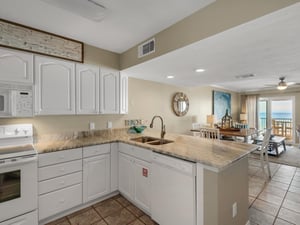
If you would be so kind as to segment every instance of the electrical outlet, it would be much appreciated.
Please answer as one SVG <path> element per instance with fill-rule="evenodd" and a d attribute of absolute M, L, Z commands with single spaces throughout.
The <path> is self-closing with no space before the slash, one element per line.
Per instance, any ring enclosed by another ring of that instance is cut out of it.
<path fill-rule="evenodd" d="M 95 128 L 95 123 L 94 122 L 90 122 L 89 124 L 89 128 L 90 130 L 94 130 Z"/>
<path fill-rule="evenodd" d="M 232 218 L 236 217 L 237 215 L 237 204 L 235 201 L 234 204 L 232 206 Z"/>
<path fill-rule="evenodd" d="M 107 123 L 107 128 L 112 128 L 112 123 L 113 122 L 109 121 Z"/>

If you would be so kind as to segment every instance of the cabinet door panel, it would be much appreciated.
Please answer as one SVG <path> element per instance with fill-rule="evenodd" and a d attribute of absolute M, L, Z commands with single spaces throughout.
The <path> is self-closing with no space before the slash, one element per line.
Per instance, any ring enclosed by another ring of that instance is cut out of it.
<path fill-rule="evenodd" d="M 94 66 L 87 65 L 81 64 L 76 64 L 76 99 L 77 103 L 76 106 L 76 110 L 77 114 L 97 114 L 99 111 L 99 68 Z"/>
<path fill-rule="evenodd" d="M 106 155 L 102 155 L 84 159 L 83 176 L 84 180 L 83 181 L 83 202 L 87 202 L 105 195 L 109 193 L 110 191 L 110 155 L 108 154 L 104 154 Z"/>
<path fill-rule="evenodd" d="M 120 74 L 120 114 L 128 114 L 128 77 L 124 74 Z"/>
<path fill-rule="evenodd" d="M 14 82 L 29 83 L 33 84 L 33 54 L 27 53 L 24 52 L 11 50 L 3 48 L 0 48 L 0 68 L 1 74 L 0 79 L 1 81 Z"/>
<path fill-rule="evenodd" d="M 107 114 L 118 114 L 119 112 L 119 71 L 110 70 L 104 69 L 102 69 L 101 72 L 101 106 L 100 113 Z"/>
<path fill-rule="evenodd" d="M 43 57 L 35 56 L 36 94 L 37 99 L 36 104 L 37 107 L 36 112 L 41 115 L 62 114 L 75 114 L 75 64 L 70 62 Z"/>
<path fill-rule="evenodd" d="M 133 187 L 133 177 L 134 177 L 132 165 L 133 163 L 132 157 L 131 157 L 119 152 L 119 191 L 123 194 L 128 198 L 132 199 Z"/>
<path fill-rule="evenodd" d="M 134 185 L 134 200 L 138 206 L 145 210 L 145 211 L 150 212 L 150 202 L 151 188 L 150 190 L 151 184 L 151 164 L 147 162 L 135 159 L 134 168 L 134 174 L 135 180 Z"/>

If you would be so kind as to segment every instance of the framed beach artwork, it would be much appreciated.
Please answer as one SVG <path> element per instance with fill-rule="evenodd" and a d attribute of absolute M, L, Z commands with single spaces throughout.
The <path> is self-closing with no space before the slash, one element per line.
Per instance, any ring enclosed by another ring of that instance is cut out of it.
<path fill-rule="evenodd" d="M 84 50 L 84 46 L 82 42 L 65 37 L 30 27 L 20 24 L 0 19 L 0 46 L 20 50 L 26 51 L 59 58 L 73 61 L 78 62 L 83 62 Z"/>
<path fill-rule="evenodd" d="M 218 91 L 213 91 L 213 114 L 216 116 L 217 122 L 220 122 L 222 118 L 226 113 L 226 111 L 227 109 L 230 116 L 231 114 L 231 94 L 229 93 Z"/>

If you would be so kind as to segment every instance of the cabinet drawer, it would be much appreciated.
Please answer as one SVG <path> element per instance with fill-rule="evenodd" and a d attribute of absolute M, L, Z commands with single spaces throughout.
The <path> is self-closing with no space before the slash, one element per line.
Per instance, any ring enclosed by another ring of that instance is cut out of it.
<path fill-rule="evenodd" d="M 46 194 L 39 196 L 39 220 L 41 220 L 51 216 L 69 209 L 82 203 L 82 184 L 78 184 L 73 186 L 56 191 Z"/>
<path fill-rule="evenodd" d="M 38 169 L 39 175 L 39 181 L 40 181 L 56 177 L 61 176 L 72 173 L 80 171 L 82 171 L 82 160 L 77 160 L 73 161 L 50 166 L 44 167 Z"/>
<path fill-rule="evenodd" d="M 93 146 L 83 147 L 83 156 L 84 158 L 98 155 L 103 154 L 111 153 L 110 152 L 110 144 L 103 144 L 101 145 L 97 145 Z"/>
<path fill-rule="evenodd" d="M 146 161 L 151 162 L 152 158 L 152 151 L 150 150 L 139 147 L 126 144 L 122 143 L 119 143 L 119 152 L 121 152 L 139 159 Z"/>
<path fill-rule="evenodd" d="M 74 160 L 83 158 L 82 157 L 82 148 L 75 148 L 77 149 L 72 149 L 61 151 L 56 152 L 39 154 L 38 166 L 41 167 L 56 164 Z"/>
<path fill-rule="evenodd" d="M 55 178 L 52 179 L 39 182 L 39 195 L 44 194 L 49 192 L 54 191 L 67 187 L 77 184 L 81 183 L 82 181 L 82 171 L 78 172 Z"/>

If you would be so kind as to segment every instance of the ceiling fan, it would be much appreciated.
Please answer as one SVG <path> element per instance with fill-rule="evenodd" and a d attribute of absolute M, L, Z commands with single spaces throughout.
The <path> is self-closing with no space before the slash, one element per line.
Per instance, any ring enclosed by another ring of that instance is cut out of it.
<path fill-rule="evenodd" d="M 285 81 L 285 77 L 280 77 L 279 80 L 280 80 L 278 84 L 276 85 L 264 85 L 266 86 L 270 86 L 275 87 L 273 86 L 277 87 L 278 90 L 284 90 L 289 86 L 296 85 L 300 85 L 300 83 L 292 82 L 287 82 Z"/>

